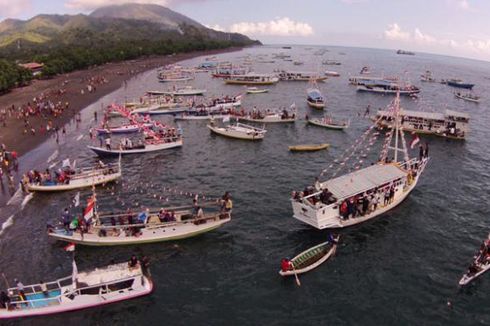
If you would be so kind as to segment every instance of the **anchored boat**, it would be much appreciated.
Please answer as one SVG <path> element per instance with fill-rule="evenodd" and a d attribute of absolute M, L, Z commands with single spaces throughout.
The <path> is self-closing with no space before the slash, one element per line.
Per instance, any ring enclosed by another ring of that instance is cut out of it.
<path fill-rule="evenodd" d="M 350 123 L 350 120 L 346 121 L 334 121 L 332 117 L 326 116 L 321 119 L 315 118 L 311 119 L 307 117 L 307 123 L 317 126 L 336 130 L 343 130 L 349 127 Z"/>
<path fill-rule="evenodd" d="M 333 228 L 342 228 L 363 223 L 391 210 L 402 202 L 415 187 L 430 158 L 425 155 L 419 158 L 409 158 L 403 131 L 400 124 L 399 94 L 389 107 L 395 125 L 386 136 L 385 142 L 378 163 L 362 168 L 364 162 L 362 158 L 374 143 L 379 133 L 375 133 L 375 125 L 369 128 L 355 144 L 344 153 L 344 158 L 336 161 L 340 165 L 330 179 L 322 182 L 317 181 L 314 186 L 307 186 L 303 192 L 294 192 L 291 200 L 293 209 L 293 217 L 318 229 Z M 335 175 L 343 170 L 351 157 L 357 157 L 353 167 L 354 171 L 338 177 Z M 387 157 L 390 150 L 394 150 L 394 160 L 392 161 Z M 326 170 L 322 171 L 321 177 L 335 165 L 334 161 Z M 398 162 L 399 152 L 403 152 L 403 159 Z M 358 155 L 356 150 L 363 145 L 365 146 Z M 391 145 L 394 137 L 394 146 Z M 401 142 L 402 148 L 398 148 Z"/>
<path fill-rule="evenodd" d="M 299 152 L 308 151 L 306 152 L 312 151 L 316 151 L 328 148 L 330 146 L 328 143 L 324 143 L 322 144 L 306 144 L 289 146 L 289 150 L 293 152 Z"/>
<path fill-rule="evenodd" d="M 44 174 L 36 171 L 29 172 L 23 179 L 23 184 L 26 190 L 33 192 L 51 192 L 64 191 L 89 187 L 107 183 L 115 180 L 121 177 L 121 160 L 116 164 L 104 164 L 100 162 L 95 166 L 91 168 L 72 169 L 71 167 L 67 168 L 63 168 L 58 177 L 50 180 L 43 178 Z"/>
<path fill-rule="evenodd" d="M 212 131 L 217 134 L 228 137 L 233 138 L 245 140 L 261 140 L 265 137 L 266 131 L 265 129 L 255 127 L 240 123 L 237 123 L 233 125 L 228 125 L 223 127 L 219 127 L 215 125 L 213 121 L 206 126 Z"/>
<path fill-rule="evenodd" d="M 310 72 L 288 71 L 284 71 L 284 70 L 279 72 L 278 76 L 281 81 L 309 81 L 307 82 L 313 81 L 318 82 L 326 80 L 329 77 L 325 76 L 322 76 L 318 73 L 314 72 Z"/>
<path fill-rule="evenodd" d="M 315 88 L 312 88 L 307 90 L 307 104 L 311 107 L 317 109 L 323 109 L 325 106 L 325 101 L 319 89 Z"/>
<path fill-rule="evenodd" d="M 477 103 L 481 102 L 480 101 L 480 97 L 476 95 L 469 93 L 464 94 L 460 92 L 455 92 L 454 94 L 457 98 L 472 102 Z"/>
<path fill-rule="evenodd" d="M 8 297 L 7 308 L 0 308 L 0 319 L 5 319 L 48 315 L 96 307 L 117 302 L 128 300 L 147 295 L 153 291 L 153 283 L 145 266 L 141 266 L 141 262 L 132 267 L 125 262 L 82 272 L 78 272 L 74 260 L 72 275 L 48 283 L 27 285 L 20 289 L 16 287 L 8 289 Z"/>
<path fill-rule="evenodd" d="M 279 78 L 274 75 L 268 74 L 264 74 L 248 73 L 243 75 L 231 75 L 224 80 L 225 84 L 236 85 L 272 85 L 278 82 Z"/>
<path fill-rule="evenodd" d="M 254 109 L 250 112 L 244 115 L 238 115 L 235 117 L 239 120 L 257 123 L 293 123 L 297 120 L 296 109 L 294 104 L 290 106 L 290 111 L 285 108 L 281 109 L 268 109 L 264 111 Z"/>

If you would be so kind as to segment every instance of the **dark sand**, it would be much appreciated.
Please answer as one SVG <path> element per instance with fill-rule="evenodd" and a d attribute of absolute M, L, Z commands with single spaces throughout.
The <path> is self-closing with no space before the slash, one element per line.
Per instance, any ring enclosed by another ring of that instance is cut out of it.
<path fill-rule="evenodd" d="M 142 72 L 162 66 L 195 57 L 239 50 L 241 48 L 230 48 L 225 50 L 199 51 L 169 56 L 156 56 L 115 63 L 110 63 L 92 68 L 59 75 L 51 79 L 33 81 L 31 85 L 15 89 L 8 93 L 0 96 L 0 109 L 14 106 L 17 107 L 26 104 L 39 94 L 57 90 L 62 88 L 67 91 L 62 95 L 49 98 L 54 102 L 69 103 L 69 109 L 65 110 L 61 116 L 52 119 L 53 125 L 61 128 L 73 118 L 80 111 L 100 98 L 123 86 L 125 81 Z M 35 137 L 29 132 L 24 135 L 24 121 L 12 116 L 6 120 L 7 127 L 0 126 L 0 143 L 7 145 L 7 150 L 16 151 L 21 155 L 26 153 L 46 140 L 51 134 L 41 134 L 37 131 Z M 107 79 L 108 83 L 96 84 L 96 91 L 91 93 L 87 92 L 87 77 L 102 77 Z M 46 125 L 47 121 L 41 117 L 30 116 L 29 123 L 37 130 L 39 126 Z M 84 94 L 81 94 L 81 89 L 85 90 Z"/>

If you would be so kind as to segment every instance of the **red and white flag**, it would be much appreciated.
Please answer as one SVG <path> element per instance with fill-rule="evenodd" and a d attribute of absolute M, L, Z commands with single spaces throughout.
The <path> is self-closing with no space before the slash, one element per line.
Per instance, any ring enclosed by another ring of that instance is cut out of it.
<path fill-rule="evenodd" d="M 412 135 L 413 137 L 410 143 L 410 148 L 413 149 L 420 141 L 420 139 L 417 134 L 413 132 Z"/>
<path fill-rule="evenodd" d="M 64 247 L 64 250 L 68 252 L 71 252 L 75 251 L 75 243 L 69 243 L 68 245 Z"/>
<path fill-rule="evenodd" d="M 83 218 L 84 216 L 85 221 L 87 221 L 94 216 L 95 201 L 93 197 L 90 197 L 87 202 L 87 207 L 85 208 Z"/>

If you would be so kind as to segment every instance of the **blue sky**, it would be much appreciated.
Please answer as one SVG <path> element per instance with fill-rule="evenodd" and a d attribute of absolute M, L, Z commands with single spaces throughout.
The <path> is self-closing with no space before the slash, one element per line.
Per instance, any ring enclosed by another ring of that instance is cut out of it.
<path fill-rule="evenodd" d="M 150 2 L 165 5 L 206 25 L 227 31 L 237 31 L 258 39 L 265 43 L 288 43 L 354 46 L 411 50 L 467 57 L 490 61 L 490 0 L 484 0 L 292 0 L 136 0 L 140 2 Z M 87 13 L 99 6 L 111 3 L 123 3 L 129 0 L 55 0 L 51 1 L 31 0 L 0 0 L 0 20 L 7 17 L 28 18 L 39 13 Z"/>

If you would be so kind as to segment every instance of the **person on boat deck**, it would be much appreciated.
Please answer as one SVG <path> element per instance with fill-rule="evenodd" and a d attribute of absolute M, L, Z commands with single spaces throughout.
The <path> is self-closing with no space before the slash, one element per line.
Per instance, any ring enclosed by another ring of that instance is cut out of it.
<path fill-rule="evenodd" d="M 111 138 L 109 137 L 105 139 L 105 144 L 107 149 L 110 150 L 111 150 Z"/>
<path fill-rule="evenodd" d="M 70 214 L 68 208 L 65 208 L 64 212 L 63 212 L 61 217 L 64 228 L 68 231 L 70 225 L 71 219 Z"/>
<path fill-rule="evenodd" d="M 70 223 L 69 227 L 70 231 L 74 231 L 78 228 L 79 224 L 79 221 L 77 217 L 73 217 L 72 221 Z"/>
<path fill-rule="evenodd" d="M 321 189 L 321 184 L 317 176 L 315 179 L 314 187 L 316 191 L 320 191 Z"/>
<path fill-rule="evenodd" d="M 25 297 L 24 287 L 23 283 L 18 280 L 19 279 L 14 279 L 14 284 L 15 282 L 18 291 L 18 295 L 20 299 L 20 301 L 26 301 L 26 295 Z"/>
<path fill-rule="evenodd" d="M 128 263 L 129 269 L 134 268 L 138 266 L 138 260 L 136 256 L 136 255 L 133 254 L 130 259 Z"/>
<path fill-rule="evenodd" d="M 149 208 L 146 208 L 146 210 L 142 212 L 138 215 L 138 222 L 142 224 L 146 224 L 150 215 Z"/>
<path fill-rule="evenodd" d="M 5 291 L 1 291 L 0 294 L 0 307 L 4 309 L 9 309 L 11 300 L 9 296 L 7 295 Z"/>
<path fill-rule="evenodd" d="M 424 157 L 427 158 L 429 157 L 429 147 L 428 143 L 425 143 L 424 150 Z"/>
<path fill-rule="evenodd" d="M 40 286 L 42 292 L 45 297 L 48 297 L 49 293 L 48 295 L 48 289 L 46 283 L 45 284 L 42 280 L 39 282 Z"/>
<path fill-rule="evenodd" d="M 327 236 L 327 241 L 332 244 L 336 244 L 338 243 L 336 239 L 333 237 L 332 233 L 329 232 Z"/>
<path fill-rule="evenodd" d="M 342 219 L 346 220 L 348 217 L 349 213 L 347 200 L 344 200 L 340 206 L 339 209 L 339 214 Z"/>
<path fill-rule="evenodd" d="M 281 261 L 281 270 L 284 272 L 294 269 L 293 268 L 292 262 L 288 259 L 290 258 L 283 258 Z"/>

